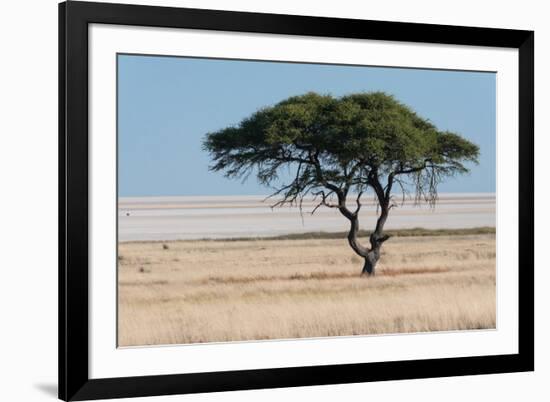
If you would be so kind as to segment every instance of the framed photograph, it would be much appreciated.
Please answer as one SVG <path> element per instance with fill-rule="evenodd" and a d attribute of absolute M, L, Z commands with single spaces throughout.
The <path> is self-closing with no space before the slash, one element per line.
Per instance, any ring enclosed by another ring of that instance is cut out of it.
<path fill-rule="evenodd" d="M 66 401 L 528 371 L 534 370 L 534 256 L 533 243 L 534 33 L 527 31 L 69 1 L 59 5 L 59 397 Z"/>

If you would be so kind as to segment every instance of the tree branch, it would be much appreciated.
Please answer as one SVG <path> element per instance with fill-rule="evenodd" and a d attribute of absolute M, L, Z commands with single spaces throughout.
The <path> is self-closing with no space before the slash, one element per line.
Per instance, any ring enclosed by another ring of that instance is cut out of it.
<path fill-rule="evenodd" d="M 335 204 L 328 203 L 327 201 L 332 193 L 332 191 L 327 194 L 322 190 L 321 190 L 315 193 L 314 194 L 315 200 L 318 196 L 322 196 L 321 200 L 317 206 L 315 206 L 311 213 L 312 216 L 320 206 L 325 206 L 329 208 L 339 208 L 339 205 Z"/>
<path fill-rule="evenodd" d="M 372 169 L 369 173 L 367 180 L 368 182 L 374 190 L 378 199 L 381 208 L 384 209 L 386 204 L 385 195 L 384 190 L 379 180 L 378 175 L 377 169 Z"/>
<path fill-rule="evenodd" d="M 363 193 L 363 191 L 360 191 L 357 196 L 356 199 L 357 208 L 355 210 L 353 214 L 356 216 L 357 216 L 362 206 L 361 201 L 362 200 L 360 200 Z"/>

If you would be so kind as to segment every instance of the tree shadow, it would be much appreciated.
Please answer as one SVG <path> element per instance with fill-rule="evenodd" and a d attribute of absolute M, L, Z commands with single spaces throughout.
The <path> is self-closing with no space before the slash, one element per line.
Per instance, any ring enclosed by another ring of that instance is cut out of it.
<path fill-rule="evenodd" d="M 39 384 L 34 384 L 35 388 L 50 396 L 57 398 L 58 394 L 58 387 L 56 383 L 43 383 Z"/>

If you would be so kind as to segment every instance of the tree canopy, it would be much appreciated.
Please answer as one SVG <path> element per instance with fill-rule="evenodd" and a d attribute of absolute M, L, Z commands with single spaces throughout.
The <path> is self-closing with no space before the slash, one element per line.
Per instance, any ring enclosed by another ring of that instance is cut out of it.
<path fill-rule="evenodd" d="M 420 117 L 410 108 L 384 92 L 372 92 L 336 97 L 314 93 L 291 97 L 273 106 L 262 108 L 235 126 L 207 134 L 203 146 L 211 155 L 213 161 L 212 170 L 224 172 L 227 177 L 244 177 L 254 172 L 261 183 L 269 186 L 277 182 L 282 168 L 290 168 L 295 174 L 292 181 L 276 188 L 274 195 L 283 196 L 278 204 L 299 202 L 308 194 L 320 197 L 320 205 L 333 206 L 327 200 L 332 196 L 347 197 L 348 193 L 361 194 L 369 187 L 373 189 L 382 207 L 389 207 L 393 185 L 399 184 L 403 193 L 412 185 L 417 198 L 432 202 L 436 200 L 438 184 L 443 178 L 468 171 L 467 162 L 478 162 L 479 147 L 455 133 L 439 130 L 427 119 Z"/>

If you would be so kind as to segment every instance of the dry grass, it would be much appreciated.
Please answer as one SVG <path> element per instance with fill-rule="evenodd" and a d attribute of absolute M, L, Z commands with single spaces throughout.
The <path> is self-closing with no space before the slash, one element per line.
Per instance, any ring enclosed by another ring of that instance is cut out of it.
<path fill-rule="evenodd" d="M 396 237 L 385 243 L 376 278 L 359 278 L 362 261 L 352 253 L 343 239 L 209 241 L 192 241 L 121 243 L 119 250 L 119 345 L 124 346 L 330 336 L 408 332 L 494 328 L 496 323 L 495 290 L 495 234 L 427 237 Z"/>

